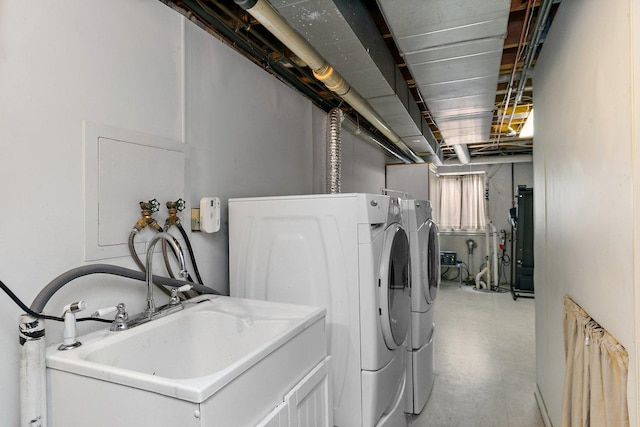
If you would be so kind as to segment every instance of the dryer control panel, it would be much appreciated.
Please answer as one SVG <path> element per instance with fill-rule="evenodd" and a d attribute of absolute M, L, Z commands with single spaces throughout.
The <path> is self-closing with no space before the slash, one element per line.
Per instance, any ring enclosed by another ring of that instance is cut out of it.
<path fill-rule="evenodd" d="M 382 224 L 387 221 L 390 201 L 391 197 L 384 195 L 380 195 L 360 193 L 361 194 L 357 194 L 359 208 L 358 211 L 358 222 L 361 224 Z"/>

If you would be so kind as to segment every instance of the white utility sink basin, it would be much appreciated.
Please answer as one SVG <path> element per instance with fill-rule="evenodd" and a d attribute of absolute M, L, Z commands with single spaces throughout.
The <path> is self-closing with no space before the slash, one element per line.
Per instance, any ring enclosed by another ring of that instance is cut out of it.
<path fill-rule="evenodd" d="M 111 425 L 108 418 L 131 425 L 171 425 L 190 426 L 213 425 L 205 422 L 207 416 L 222 420 L 221 415 L 226 411 L 235 418 L 215 425 L 252 425 L 280 402 L 285 394 L 327 356 L 324 324 L 325 310 L 316 308 L 245 299 L 206 295 L 184 302 L 184 310 L 125 331 L 115 332 L 104 330 L 78 337 L 82 345 L 74 350 L 59 351 L 56 344 L 47 349 L 47 367 L 49 387 L 49 418 L 53 425 L 66 426 L 76 425 L 67 416 L 78 419 L 77 425 Z M 78 418 L 78 411 L 87 413 Z M 126 417 L 123 410 L 133 416 Z"/>

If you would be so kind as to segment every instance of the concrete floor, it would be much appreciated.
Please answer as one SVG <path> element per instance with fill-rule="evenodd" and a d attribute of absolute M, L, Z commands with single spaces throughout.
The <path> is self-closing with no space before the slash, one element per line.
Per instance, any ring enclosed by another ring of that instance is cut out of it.
<path fill-rule="evenodd" d="M 534 395 L 535 377 L 534 300 L 521 298 L 514 302 L 510 293 L 482 293 L 464 285 L 460 288 L 457 282 L 443 282 L 435 304 L 435 380 L 433 390 L 425 408 L 420 415 L 409 418 L 409 426 L 414 427 L 529 427 L 544 426 Z"/>

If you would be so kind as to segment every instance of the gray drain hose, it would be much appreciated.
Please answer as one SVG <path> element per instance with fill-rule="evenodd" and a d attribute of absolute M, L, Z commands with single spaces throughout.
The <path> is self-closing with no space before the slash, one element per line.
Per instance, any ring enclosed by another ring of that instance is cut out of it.
<path fill-rule="evenodd" d="M 33 301 L 30 308 L 37 313 L 42 313 L 46 304 L 54 294 L 68 283 L 78 278 L 93 274 L 109 274 L 128 278 L 144 282 L 146 281 L 146 276 L 144 272 L 133 270 L 127 268 L 106 264 L 92 264 L 75 268 L 64 273 L 54 279 L 42 289 Z M 203 294 L 212 294 L 221 295 L 218 291 L 203 285 L 162 276 L 158 276 L 154 275 L 152 279 L 154 283 L 172 287 L 179 287 L 187 284 L 192 286 L 194 291 Z"/>

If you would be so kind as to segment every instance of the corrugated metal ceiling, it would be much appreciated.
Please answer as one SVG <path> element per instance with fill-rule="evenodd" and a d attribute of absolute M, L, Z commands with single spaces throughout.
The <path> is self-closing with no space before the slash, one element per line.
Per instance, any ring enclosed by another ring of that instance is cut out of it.
<path fill-rule="evenodd" d="M 472 157 L 494 155 L 511 155 L 531 153 L 532 139 L 518 138 L 518 133 L 532 108 L 530 69 L 522 64 L 525 56 L 536 57 L 560 0 L 270 0 L 273 6 L 345 79 L 385 121 L 410 149 L 428 161 L 433 155 L 454 157 L 454 146 L 470 150 Z M 313 78 L 313 74 L 293 57 L 283 44 L 231 0 L 161 0 L 218 34 L 246 56 L 298 89 L 326 111 L 343 103 Z M 514 110 L 515 86 L 524 87 L 524 93 Z M 540 10 L 552 10 L 548 18 Z M 348 112 L 352 118 L 358 119 L 356 112 Z"/>

